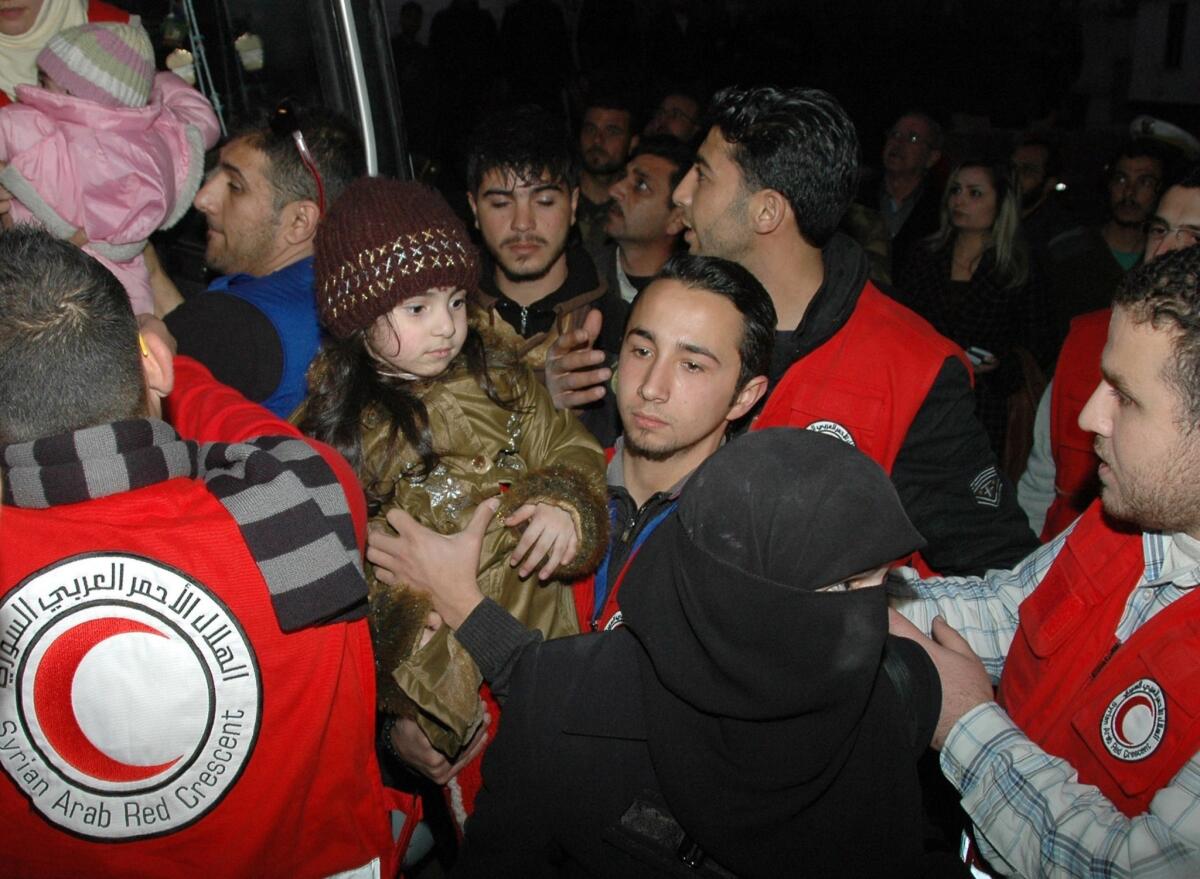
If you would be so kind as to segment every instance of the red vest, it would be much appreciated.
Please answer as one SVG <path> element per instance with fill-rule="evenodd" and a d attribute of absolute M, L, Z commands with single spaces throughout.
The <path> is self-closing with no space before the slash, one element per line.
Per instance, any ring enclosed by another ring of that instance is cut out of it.
<path fill-rule="evenodd" d="M 853 444 L 890 472 L 907 433 L 947 357 L 956 356 L 970 368 L 963 352 L 920 317 L 880 292 L 868 281 L 849 320 L 830 339 L 795 362 L 782 377 L 751 429 L 793 425 L 830 434 Z"/>
<path fill-rule="evenodd" d="M 1144 570 L 1142 534 L 1114 531 L 1097 501 L 1085 512 L 1040 585 L 1019 607 L 1020 623 L 1005 663 L 998 699 L 1016 724 L 1045 751 L 1068 761 L 1077 771 L 1081 783 L 1094 785 L 1128 817 L 1146 813 L 1155 794 L 1172 779 L 1200 745 L 1200 589 L 1186 595 L 1152 617 L 1117 649 L 1115 632 L 1127 602 Z"/>
<path fill-rule="evenodd" d="M 849 320 L 830 339 L 795 362 L 781 379 L 750 429 L 793 426 L 830 434 L 851 443 L 878 463 L 889 475 L 912 423 L 948 357 L 957 356 L 971 373 L 969 362 L 960 348 L 939 333 L 926 321 L 867 283 Z M 925 575 L 933 573 L 919 555 L 910 560 Z"/>
<path fill-rule="evenodd" d="M 375 674 L 367 622 L 333 623 L 286 634 L 279 629 L 266 584 L 232 516 L 201 482 L 179 478 L 96 500 L 41 509 L 0 509 L 0 847 L 5 877 L 168 877 L 327 876 L 379 860 L 389 876 L 391 840 L 374 745 Z M 176 393 L 212 399 L 220 414 L 207 425 L 243 426 L 226 438 L 248 436 L 264 419 L 285 434 L 295 430 L 211 380 L 200 368 L 178 357 L 176 380 L 192 384 Z M 353 477 L 342 461 L 343 487 Z"/>
<path fill-rule="evenodd" d="M 1101 354 L 1107 338 L 1111 309 L 1103 309 L 1074 318 L 1062 348 L 1055 371 L 1051 397 L 1051 448 L 1055 466 L 1055 498 L 1047 512 L 1041 539 L 1045 542 L 1060 534 L 1098 495 L 1097 469 L 1099 463 L 1093 448 L 1094 435 L 1079 427 L 1078 420 L 1084 406 L 1101 380 L 1100 367 Z"/>

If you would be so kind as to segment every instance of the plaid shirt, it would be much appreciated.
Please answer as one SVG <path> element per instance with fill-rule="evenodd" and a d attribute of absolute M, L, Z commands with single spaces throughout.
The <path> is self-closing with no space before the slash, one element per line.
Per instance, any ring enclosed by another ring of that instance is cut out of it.
<path fill-rule="evenodd" d="M 987 702 L 969 711 L 952 727 L 940 756 L 943 772 L 962 794 L 962 806 L 974 822 L 982 852 L 997 868 L 1021 876 L 1158 877 L 1200 877 L 1200 754 L 1195 755 L 1153 799 L 1149 812 L 1129 819 L 1094 787 L 1080 784 L 1070 763 L 1048 754 L 1023 733 L 996 702 Z M 1039 549 L 1011 571 L 991 571 L 983 577 L 942 578 L 920 582 L 912 569 L 901 569 L 902 585 L 892 581 L 892 605 L 927 634 L 937 614 L 960 632 L 978 654 L 995 684 L 999 681 L 1005 657 L 1017 629 L 1019 603 L 1041 583 L 1071 529 Z M 1117 635 L 1122 641 L 1159 611 L 1188 592 L 1171 582 L 1158 582 L 1170 537 L 1148 533 L 1143 535 L 1145 569 L 1118 625 Z"/>

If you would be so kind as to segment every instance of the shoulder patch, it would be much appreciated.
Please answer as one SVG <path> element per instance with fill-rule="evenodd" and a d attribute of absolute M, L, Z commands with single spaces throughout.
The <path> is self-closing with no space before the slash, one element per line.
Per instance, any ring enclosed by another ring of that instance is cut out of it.
<path fill-rule="evenodd" d="M 1100 723 L 1101 740 L 1110 754 L 1119 760 L 1127 762 L 1139 761 L 1151 755 L 1163 740 L 1167 721 L 1166 701 L 1161 687 L 1152 679 L 1142 678 L 1118 694 L 1109 704 L 1103 714 Z"/>
<path fill-rule="evenodd" d="M 0 612 L 0 765 L 37 811 L 52 824 L 72 834 L 100 842 L 120 842 L 169 834 L 202 819 L 231 790 L 253 754 L 262 712 L 262 691 L 257 658 L 238 620 L 213 592 L 183 573 L 149 558 L 111 551 L 73 556 L 32 574 L 5 596 Z"/>
<path fill-rule="evenodd" d="M 817 433 L 824 434 L 834 437 L 855 448 L 856 444 L 850 432 L 843 426 L 837 422 L 825 420 L 811 422 L 806 429 Z"/>
<path fill-rule="evenodd" d="M 997 508 L 1000 502 L 1002 490 L 1002 481 L 998 472 L 994 466 L 989 466 L 975 476 L 969 486 L 977 504 L 988 507 Z"/>

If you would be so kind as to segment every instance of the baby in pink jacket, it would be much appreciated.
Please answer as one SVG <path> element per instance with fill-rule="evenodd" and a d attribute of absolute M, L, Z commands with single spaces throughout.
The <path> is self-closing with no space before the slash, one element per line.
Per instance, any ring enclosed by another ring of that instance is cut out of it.
<path fill-rule="evenodd" d="M 155 73 L 153 49 L 146 31 L 138 24 L 87 24 L 63 30 L 52 38 L 37 58 L 42 87 L 17 86 L 18 102 L 0 110 L 0 162 L 8 163 L 0 173 L 0 183 L 13 194 L 13 221 L 39 223 L 60 238 L 73 240 L 109 268 L 126 287 L 135 313 L 153 313 L 154 305 L 142 252 L 152 231 L 174 225 L 186 212 L 204 175 L 204 152 L 215 144 L 220 130 L 209 101 L 172 73 Z"/>

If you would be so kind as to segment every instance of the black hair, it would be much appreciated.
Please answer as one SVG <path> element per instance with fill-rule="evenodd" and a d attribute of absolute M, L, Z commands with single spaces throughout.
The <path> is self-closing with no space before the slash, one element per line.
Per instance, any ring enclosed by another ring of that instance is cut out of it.
<path fill-rule="evenodd" d="M 295 107 L 294 112 L 302 134 L 324 184 L 327 209 L 352 181 L 365 173 L 364 151 L 357 130 L 347 117 L 324 109 Z M 266 124 L 240 130 L 230 139 L 245 139 L 250 145 L 266 154 L 268 161 L 264 173 L 274 192 L 273 210 L 276 214 L 287 204 L 300 200 L 318 201 L 318 189 L 312 174 L 301 159 L 296 143 L 290 133 L 276 133 Z"/>
<path fill-rule="evenodd" d="M 145 388 L 139 353 L 138 328 L 125 289 L 105 267 L 73 245 L 33 226 L 18 226 L 0 236 L 0 443 L 22 442 L 145 415 Z"/>
<path fill-rule="evenodd" d="M 1057 178 L 1061 176 L 1063 166 L 1061 153 L 1061 149 L 1055 139 L 1045 132 L 1028 132 L 1020 138 L 1014 146 L 1014 150 L 1024 146 L 1038 147 L 1046 150 L 1046 159 L 1044 165 L 1044 178 Z"/>
<path fill-rule="evenodd" d="M 1184 169 L 1178 178 L 1172 185 L 1191 189 L 1200 188 L 1200 163 L 1195 163 Z"/>
<path fill-rule="evenodd" d="M 579 180 L 579 170 L 563 119 L 535 105 L 523 105 L 498 111 L 487 116 L 474 130 L 467 156 L 467 181 L 470 192 L 477 192 L 486 174 L 497 169 L 515 175 L 519 180 L 531 182 L 546 176 L 553 182 L 566 184 L 568 189 L 575 189 Z"/>
<path fill-rule="evenodd" d="M 739 344 L 740 368 L 736 391 L 740 391 L 751 378 L 769 374 L 774 343 L 777 317 L 773 302 L 764 287 L 752 273 L 739 264 L 719 257 L 679 254 L 671 256 L 647 287 L 635 297 L 630 308 L 631 316 L 639 299 L 657 280 L 676 280 L 691 289 L 706 291 L 729 300 L 743 317 L 743 332 Z"/>
<path fill-rule="evenodd" d="M 367 347 L 368 326 L 343 339 L 330 339 L 325 343 L 309 371 L 309 393 L 298 428 L 306 434 L 335 448 L 352 465 L 366 494 L 369 509 L 372 515 L 393 501 L 396 483 L 385 478 L 399 452 L 403 439 L 420 457 L 409 474 L 419 479 L 430 475 L 441 459 L 433 444 L 427 407 L 413 389 L 413 381 L 383 373 Z M 515 411 L 515 399 L 504 396 L 494 382 L 493 370 L 514 368 L 518 362 L 514 353 L 501 345 L 486 347 L 477 329 L 470 326 L 456 363 L 463 363 L 488 398 L 499 407 Z M 362 443 L 364 424 L 382 421 L 389 425 L 385 449 L 365 457 Z"/>
<path fill-rule="evenodd" d="M 1172 148 L 1152 138 L 1141 137 L 1124 142 L 1104 166 L 1105 179 L 1114 172 L 1119 159 L 1149 158 L 1158 162 L 1160 169 L 1160 182 L 1158 190 L 1159 195 L 1165 190 L 1174 176 L 1175 158 Z"/>
<path fill-rule="evenodd" d="M 619 84 L 602 82 L 595 85 L 585 94 L 580 115 L 580 123 L 588 110 L 592 108 L 614 110 L 627 113 L 629 117 L 629 131 L 631 135 L 636 135 L 640 129 L 642 118 L 642 108 L 632 89 Z"/>
<path fill-rule="evenodd" d="M 1200 428 L 1200 246 L 1192 246 L 1166 253 L 1136 268 L 1125 275 L 1114 296 L 1113 305 L 1126 309 L 1137 323 L 1148 323 L 1156 329 L 1169 328 L 1179 333 L 1173 344 L 1174 360 L 1165 377 L 1176 388 L 1184 405 L 1188 429 Z"/>
<path fill-rule="evenodd" d="M 630 155 L 631 160 L 642 154 L 657 156 L 673 164 L 674 168 L 669 179 L 671 192 L 667 196 L 670 202 L 671 194 L 691 168 L 695 158 L 695 149 L 668 135 L 650 135 L 640 137 L 637 145 Z"/>
<path fill-rule="evenodd" d="M 731 158 L 740 168 L 750 191 L 767 187 L 781 193 L 790 203 L 802 236 L 814 247 L 823 247 L 835 232 L 856 191 L 859 162 L 859 145 L 855 127 L 838 101 L 827 92 L 812 88 L 777 89 L 773 87 L 743 88 L 730 87 L 717 92 L 709 109 L 707 121 L 732 145 Z"/>

